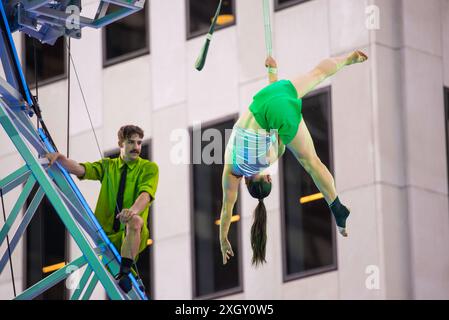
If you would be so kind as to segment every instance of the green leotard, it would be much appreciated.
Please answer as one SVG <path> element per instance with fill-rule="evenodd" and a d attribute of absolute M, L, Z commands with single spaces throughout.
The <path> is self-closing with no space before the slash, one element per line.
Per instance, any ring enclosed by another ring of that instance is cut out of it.
<path fill-rule="evenodd" d="M 259 125 L 264 129 L 268 131 L 273 129 L 277 130 L 281 141 L 286 145 L 292 141 L 296 134 L 302 118 L 302 100 L 298 98 L 297 92 L 290 80 L 280 80 L 265 87 L 254 96 L 253 101 L 249 108 Z"/>

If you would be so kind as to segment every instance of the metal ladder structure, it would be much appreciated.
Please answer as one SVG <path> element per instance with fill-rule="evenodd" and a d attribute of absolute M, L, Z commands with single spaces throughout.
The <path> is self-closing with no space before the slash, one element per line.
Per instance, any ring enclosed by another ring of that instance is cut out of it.
<path fill-rule="evenodd" d="M 69 277 L 75 271 L 86 266 L 77 288 L 71 295 L 71 300 L 89 299 L 99 281 L 111 300 L 148 299 L 135 277 L 131 273 L 132 289 L 127 295 L 122 291 L 113 276 L 119 272 L 121 256 L 105 234 L 83 196 L 67 171 L 57 163 L 50 167 L 44 156 L 50 152 L 54 152 L 56 148 L 41 116 L 38 103 L 31 94 L 23 74 L 12 37 L 12 31 L 22 31 L 42 42 L 53 44 L 61 35 L 79 38 L 83 27 L 99 28 L 144 8 L 144 0 L 101 0 L 95 18 L 91 19 L 80 17 L 74 20 L 73 11 L 67 11 L 68 6 L 80 5 L 81 0 L 0 0 L 0 56 L 5 78 L 0 75 L 0 123 L 26 164 L 5 177 L 0 177 L 0 191 L 3 197 L 13 189 L 24 186 L 0 231 L 0 247 L 4 242 L 8 235 L 12 235 L 9 246 L 12 253 L 23 235 L 42 199 L 46 196 L 82 253 L 82 256 L 76 259 L 19 294 L 16 299 L 32 299 Z M 0 251 L 0 273 L 4 270 L 9 258 L 7 249 L 2 255 Z M 19 216 L 35 185 L 38 189 L 23 215 Z M 43 128 L 38 129 L 33 126 L 31 119 L 35 115 Z M 109 13 L 107 9 L 110 3 L 120 8 Z M 67 19 L 78 24 L 78 28 L 73 28 L 73 23 L 67 23 Z M 18 226 L 16 230 L 11 230 L 17 220 Z"/>

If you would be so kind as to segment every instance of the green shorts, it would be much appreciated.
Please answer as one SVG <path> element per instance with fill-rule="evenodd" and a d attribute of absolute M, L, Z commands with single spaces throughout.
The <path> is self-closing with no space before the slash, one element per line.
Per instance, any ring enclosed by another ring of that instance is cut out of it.
<path fill-rule="evenodd" d="M 290 143 L 296 135 L 300 123 L 302 119 L 302 100 L 298 98 L 297 92 L 290 80 L 280 80 L 267 86 L 260 91 L 253 97 L 253 101 L 249 108 L 259 125 L 264 129 L 268 131 L 273 130 L 277 130 L 281 141 L 286 145 Z"/>

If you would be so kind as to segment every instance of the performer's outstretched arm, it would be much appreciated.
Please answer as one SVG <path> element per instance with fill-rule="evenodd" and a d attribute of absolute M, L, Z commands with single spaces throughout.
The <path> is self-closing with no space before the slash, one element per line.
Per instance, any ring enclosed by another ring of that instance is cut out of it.
<path fill-rule="evenodd" d="M 239 183 L 241 179 L 236 177 L 232 175 L 230 170 L 226 164 L 223 173 L 222 181 L 223 199 L 222 208 L 220 218 L 220 242 L 221 250 L 223 258 L 223 264 L 226 264 L 230 257 L 234 255 L 231 244 L 228 239 L 228 234 L 231 222 L 232 214 L 235 203 L 237 199 Z"/>

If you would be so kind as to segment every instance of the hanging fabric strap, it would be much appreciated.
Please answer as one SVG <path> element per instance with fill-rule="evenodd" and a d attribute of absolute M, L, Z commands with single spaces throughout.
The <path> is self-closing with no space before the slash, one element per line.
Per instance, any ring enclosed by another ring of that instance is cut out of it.
<path fill-rule="evenodd" d="M 267 56 L 272 56 L 272 34 L 270 18 L 270 6 L 269 1 L 271 0 L 263 0 L 263 13 L 264 17 L 265 35 L 265 40 Z"/>

